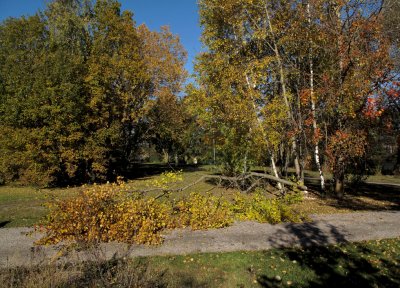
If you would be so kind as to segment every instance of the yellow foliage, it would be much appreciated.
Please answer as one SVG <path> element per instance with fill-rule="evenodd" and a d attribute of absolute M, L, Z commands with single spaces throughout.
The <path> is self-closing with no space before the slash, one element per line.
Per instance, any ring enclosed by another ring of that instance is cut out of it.
<path fill-rule="evenodd" d="M 248 197 L 238 193 L 235 197 L 231 207 L 236 217 L 240 220 L 253 220 L 259 222 L 265 222 L 274 224 L 282 222 L 301 222 L 301 216 L 291 209 L 290 205 L 302 200 L 298 195 L 299 194 L 288 195 L 283 198 L 269 198 L 259 191 Z"/>
<path fill-rule="evenodd" d="M 190 227 L 194 230 L 213 228 L 220 228 L 228 226 L 236 219 L 273 223 L 278 223 L 282 221 L 301 221 L 300 216 L 293 212 L 290 205 L 302 200 L 300 194 L 290 194 L 282 198 L 269 198 L 259 191 L 250 195 L 237 194 L 232 202 L 225 199 L 221 196 L 217 197 L 209 193 L 202 195 L 198 193 L 191 193 L 188 197 L 178 201 L 159 201 L 154 198 L 147 198 L 142 195 L 132 195 L 128 193 L 123 182 L 119 180 L 119 184 L 94 185 L 86 188 L 75 198 L 63 200 L 56 200 L 48 205 L 50 209 L 50 214 L 40 227 L 47 234 L 37 244 L 54 244 L 64 241 L 72 241 L 93 244 L 113 241 L 153 245 L 162 243 L 163 239 L 161 233 L 166 229 Z M 173 181 L 178 181 L 182 179 L 182 172 L 177 173 L 167 172 L 154 182 L 163 187 Z"/>
<path fill-rule="evenodd" d="M 167 172 L 162 173 L 161 176 L 158 177 L 149 181 L 147 181 L 146 186 L 148 187 L 164 189 L 167 189 L 169 185 L 174 183 L 181 182 L 183 179 L 183 173 L 181 169 L 180 171 L 174 172 L 169 171 Z"/>
<path fill-rule="evenodd" d="M 232 215 L 229 202 L 220 198 L 213 196 L 209 193 L 205 196 L 198 193 L 191 193 L 188 199 L 179 201 L 175 207 L 175 227 L 184 227 L 189 226 L 194 230 L 198 230 L 212 228 L 221 228 L 227 226 L 233 222 Z"/>

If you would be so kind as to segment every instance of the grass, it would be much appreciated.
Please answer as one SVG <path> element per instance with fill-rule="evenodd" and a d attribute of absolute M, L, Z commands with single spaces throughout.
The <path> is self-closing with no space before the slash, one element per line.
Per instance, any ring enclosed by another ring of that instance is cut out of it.
<path fill-rule="evenodd" d="M 349 213 L 351 212 L 364 211 L 375 211 L 396 210 L 400 210 L 400 186 L 396 186 L 376 183 L 361 183 L 354 186 L 350 186 L 346 188 L 346 194 L 343 199 L 338 199 L 326 197 L 321 197 L 320 193 L 318 193 L 319 185 L 319 181 L 315 179 L 309 179 L 305 184 L 310 188 L 311 194 L 310 192 L 311 199 L 306 199 L 301 203 L 295 206 L 298 211 L 313 214 Z"/>
<path fill-rule="evenodd" d="M 313 199 L 308 199 L 299 204 L 296 204 L 296 209 L 305 214 L 348 213 L 346 212 L 363 211 L 396 210 L 400 210 L 400 187 L 376 184 L 363 184 L 353 188 L 348 189 L 348 193 L 344 200 L 339 200 L 319 197 L 318 194 L 310 193 Z M 49 200 L 48 196 L 53 196 L 62 198 L 75 196 L 79 188 L 47 189 L 38 189 L 30 187 L 22 187 L 0 186 L 0 228 L 31 226 L 39 221 L 42 217 L 46 215 L 47 211 L 43 204 Z M 170 170 L 170 168 L 157 165 L 148 165 L 141 170 L 141 175 L 135 175 L 137 178 L 128 182 L 128 187 L 135 188 L 146 188 L 147 180 L 155 179 L 163 170 Z M 203 193 L 211 190 L 216 195 L 222 195 L 229 199 L 237 192 L 233 189 L 226 189 L 222 187 L 217 187 L 213 184 L 209 182 L 200 182 L 189 190 L 183 191 L 170 196 L 177 199 L 183 197 L 192 191 Z M 197 168 L 186 168 L 183 174 L 184 181 L 174 185 L 181 187 L 193 182 L 206 173 L 213 173 L 213 167 L 207 166 Z M 400 183 L 400 177 L 390 176 L 374 176 L 370 181 L 386 183 Z M 306 184 L 311 190 L 317 191 L 319 185 L 317 179 L 307 179 Z M 312 176 L 317 172 L 307 171 L 306 176 Z M 148 196 L 155 196 L 160 192 L 151 192 Z"/>
<path fill-rule="evenodd" d="M 47 210 L 44 206 L 45 203 L 49 201 L 51 197 L 56 197 L 61 198 L 70 197 L 77 194 L 78 188 L 52 189 L 39 189 L 31 187 L 22 187 L 0 186 L 0 228 L 7 227 L 28 227 L 33 225 L 46 215 Z"/>
<path fill-rule="evenodd" d="M 400 287 L 400 238 L 392 239 L 307 248 L 273 249 L 269 251 L 196 254 L 179 256 L 145 257 L 128 260 L 119 259 L 103 262 L 100 258 L 93 262 L 67 265 L 41 265 L 28 268 L 10 268 L 0 270 L 0 283 L 10 286 L 19 287 L 153 287 L 351 287 Z"/>
<path fill-rule="evenodd" d="M 366 181 L 369 182 L 383 183 L 400 184 L 400 176 L 398 175 L 372 175 L 368 177 Z"/>

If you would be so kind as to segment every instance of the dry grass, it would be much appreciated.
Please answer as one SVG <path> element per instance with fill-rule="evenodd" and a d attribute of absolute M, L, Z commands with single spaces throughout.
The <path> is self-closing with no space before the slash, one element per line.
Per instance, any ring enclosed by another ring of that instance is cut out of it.
<path fill-rule="evenodd" d="M 164 256 L 104 261 L 99 257 L 93 261 L 75 264 L 52 265 L 39 265 L 28 268 L 24 267 L 0 269 L 0 283 L 5 287 L 150 287 L 290 287 L 399 287 L 400 283 L 399 272 L 400 239 L 393 239 L 379 240 L 315 247 L 273 249 L 265 251 L 218 253 L 207 253 L 178 256 Z"/>
<path fill-rule="evenodd" d="M 159 273 L 149 270 L 147 266 L 143 263 L 135 263 L 127 264 L 127 261 L 121 260 L 112 260 L 110 261 L 86 262 L 80 263 L 56 265 L 57 264 L 47 265 L 38 265 L 31 267 L 22 267 L 2 269 L 0 276 L 0 283 L 6 287 L 36 288 L 39 287 L 136 287 L 150 288 L 155 287 L 165 287 Z"/>

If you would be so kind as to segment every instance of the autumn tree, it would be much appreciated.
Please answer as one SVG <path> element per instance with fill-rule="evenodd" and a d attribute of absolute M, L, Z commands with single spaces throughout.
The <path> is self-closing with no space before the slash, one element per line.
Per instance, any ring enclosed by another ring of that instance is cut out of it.
<path fill-rule="evenodd" d="M 84 7 L 79 7 L 76 1 L 56 1 L 50 4 L 45 13 L 26 18 L 6 20 L 1 27 L 1 73 L 2 85 L 0 117 L 2 125 L 1 144 L 1 172 L 6 180 L 21 180 L 25 182 L 42 184 L 61 181 L 61 178 L 74 177 L 79 165 L 79 154 L 82 149 L 84 130 L 78 123 L 86 114 L 85 103 L 86 99 L 83 87 L 83 78 L 86 70 L 84 64 L 87 56 L 86 45 L 88 36 L 84 28 L 83 15 L 86 11 Z"/>
<path fill-rule="evenodd" d="M 134 146 L 134 142 L 137 124 L 147 114 L 149 94 L 151 86 L 151 79 L 142 56 L 142 42 L 135 28 L 131 13 L 127 11 L 122 12 L 118 1 L 97 1 L 94 7 L 93 32 L 93 41 L 90 56 L 88 60 L 88 74 L 84 80 L 90 96 L 89 106 L 91 115 L 89 115 L 88 124 L 93 133 L 87 141 L 86 157 L 89 159 L 88 166 L 96 174 L 110 177 L 126 165 Z"/>
<path fill-rule="evenodd" d="M 200 88 L 204 90 L 202 97 L 206 113 L 211 114 L 209 122 L 218 122 L 218 130 L 223 131 L 223 127 L 233 115 L 237 114 L 238 122 L 232 122 L 227 130 L 235 132 L 236 142 L 232 141 L 232 151 L 240 151 L 248 145 L 261 148 L 264 154 L 269 153 L 272 157 L 286 150 L 294 162 L 298 179 L 302 180 L 302 172 L 311 146 L 314 156 L 314 160 L 321 177 L 321 188 L 325 188 L 322 172 L 321 154 L 332 170 L 335 181 L 335 193 L 340 198 L 343 194 L 345 176 L 361 169 L 358 164 L 365 156 L 369 138 L 368 127 L 382 113 L 377 104 L 387 82 L 391 67 L 388 38 L 385 37 L 381 12 L 382 1 L 359 1 L 355 0 L 331 1 L 316 0 L 302 1 L 229 0 L 222 4 L 212 0 L 204 0 L 199 3 L 203 33 L 202 40 L 209 50 L 199 57 L 198 66 Z M 229 139 L 226 132 L 222 138 L 224 142 Z M 242 153 L 240 157 L 244 160 L 246 154 Z"/>
<path fill-rule="evenodd" d="M 384 29 L 385 35 L 389 38 L 391 45 L 390 53 L 394 63 L 394 67 L 392 73 L 393 82 L 388 87 L 386 95 L 387 95 L 383 105 L 385 110 L 384 116 L 385 120 L 385 125 L 390 128 L 390 132 L 396 140 L 397 148 L 397 154 L 396 173 L 400 174 L 400 95 L 400 23 L 400 1 L 389 0 L 384 3 L 383 11 L 384 23 Z"/>
<path fill-rule="evenodd" d="M 44 11 L 32 17 L 6 20 L 0 26 L 0 123 L 1 127 L 0 144 L 0 177 L 9 181 L 15 180 L 42 185 L 53 185 L 106 180 L 124 172 L 139 143 L 145 141 L 142 131 L 143 123 L 149 121 L 149 112 L 154 106 L 154 101 L 163 97 L 175 97 L 181 88 L 185 73 L 181 68 L 184 61 L 184 53 L 177 38 L 165 29 L 161 33 L 146 31 L 161 44 L 171 45 L 171 49 L 150 49 L 150 41 L 135 24 L 132 13 L 121 9 L 120 2 L 113 0 L 101 0 L 94 2 L 87 0 L 56 0 L 49 3 Z M 154 64 L 148 59 L 165 59 Z M 174 69 L 178 67 L 177 71 L 167 74 L 168 69 Z"/>
<path fill-rule="evenodd" d="M 203 41 L 210 51 L 199 60 L 200 79 L 210 98 L 220 103 L 229 101 L 237 104 L 236 110 L 240 111 L 237 117 L 240 125 L 233 123 L 234 130 L 243 125 L 243 131 L 238 131 L 237 138 L 241 140 L 235 142 L 234 147 L 239 143 L 245 147 L 251 147 L 258 152 L 257 158 L 269 159 L 272 165 L 272 169 L 278 177 L 275 162 L 277 155 L 286 154 L 286 158 L 294 161 L 297 176 L 300 181 L 303 175 L 301 144 L 301 112 L 297 104 L 297 95 L 290 85 L 292 75 L 294 71 L 288 60 L 292 56 L 286 45 L 289 41 L 287 30 L 293 23 L 295 10 L 290 7 L 291 3 L 278 1 L 253 1 L 237 0 L 227 1 L 222 4 L 210 0 L 200 2 L 200 14 L 203 27 Z M 229 114 L 227 117 L 219 116 L 227 120 L 234 110 L 225 109 L 225 114 Z M 241 153 L 242 159 L 246 159 L 247 151 L 252 150 L 248 148 Z M 229 94 L 218 99 L 217 94 Z M 224 122 L 218 119 L 219 124 Z M 241 151 L 237 148 L 233 151 Z M 217 114 L 222 115 L 218 110 Z"/>
<path fill-rule="evenodd" d="M 350 172 L 351 164 L 357 164 L 356 160 L 365 155 L 368 132 L 368 118 L 379 116 L 379 111 L 372 107 L 376 100 L 382 92 L 381 88 L 387 83 L 390 67 L 388 40 L 384 37 L 380 7 L 375 1 L 338 1 L 329 6 L 325 11 L 325 19 L 321 36 L 326 38 L 327 43 L 324 48 L 326 61 L 321 74 L 321 84 L 318 90 L 325 105 L 324 110 L 324 116 L 327 122 L 328 137 L 327 142 L 327 154 L 329 158 L 335 181 L 335 194 L 339 197 L 343 197 L 345 175 Z M 354 170 L 362 167 L 353 166 Z"/>
<path fill-rule="evenodd" d="M 143 51 L 145 64 L 151 76 L 151 94 L 149 106 L 149 113 L 146 119 L 145 123 L 147 134 L 145 138 L 156 146 L 157 150 L 163 155 L 164 161 L 169 162 L 171 154 L 174 154 L 175 161 L 178 161 L 178 154 L 182 154 L 184 149 L 184 137 L 186 126 L 188 119 L 184 108 L 181 99 L 184 84 L 185 84 L 187 73 L 184 67 L 187 59 L 187 54 L 183 46 L 181 45 L 179 37 L 171 32 L 167 26 L 161 27 L 161 32 L 151 31 L 144 25 L 138 26 L 138 33 L 143 42 Z"/>

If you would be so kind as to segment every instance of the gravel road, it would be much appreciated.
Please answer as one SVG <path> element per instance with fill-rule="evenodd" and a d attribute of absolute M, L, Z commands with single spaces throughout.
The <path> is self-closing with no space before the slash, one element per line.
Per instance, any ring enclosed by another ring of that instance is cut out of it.
<path fill-rule="evenodd" d="M 276 247 L 323 245 L 337 243 L 400 237 L 400 211 L 391 211 L 389 212 L 370 212 L 322 215 L 312 216 L 311 222 L 297 224 L 285 223 L 274 225 L 251 222 L 238 222 L 231 226 L 223 229 L 200 231 L 192 231 L 188 229 L 175 230 L 165 236 L 165 241 L 161 246 L 152 247 L 141 245 L 134 245 L 130 246 L 119 243 L 112 243 L 102 244 L 97 252 L 101 251 L 102 259 L 109 259 L 113 257 L 128 257 L 158 255 L 171 255 L 204 252 L 220 252 L 254 250 L 264 250 Z M 19 265 L 30 265 L 42 262 L 47 262 L 57 254 L 57 247 L 51 246 L 36 246 L 32 243 L 42 235 L 36 233 L 30 236 L 25 235 L 31 230 L 27 228 L 2 228 L 0 232 L 0 267 L 7 267 Z M 81 252 L 75 252 L 67 259 L 62 258 L 57 261 L 83 260 L 93 258 L 95 253 Z"/>

